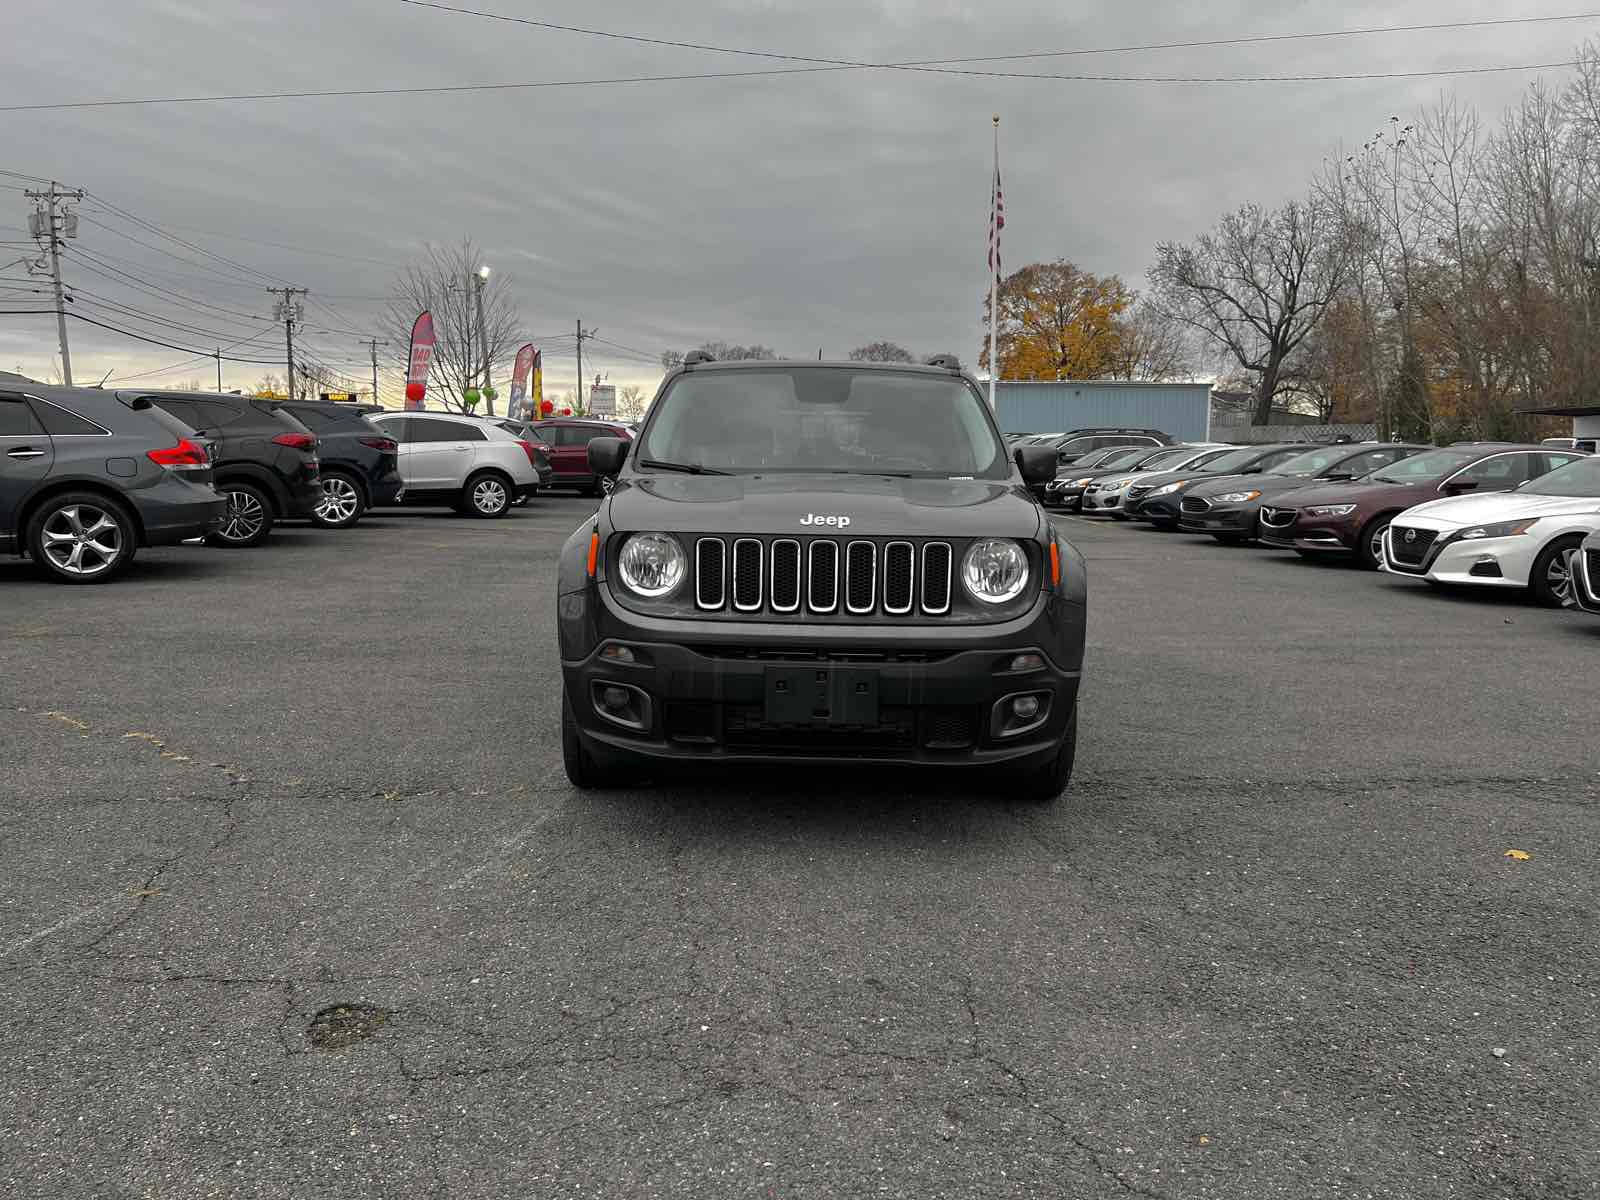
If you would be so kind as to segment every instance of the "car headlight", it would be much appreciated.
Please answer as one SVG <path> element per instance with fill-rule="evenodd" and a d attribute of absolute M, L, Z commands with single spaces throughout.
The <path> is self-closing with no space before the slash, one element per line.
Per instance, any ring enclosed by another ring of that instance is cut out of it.
<path fill-rule="evenodd" d="M 1345 516 L 1355 511 L 1358 506 L 1354 504 L 1311 506 L 1303 510 L 1305 515 L 1316 517 Z"/>
<path fill-rule="evenodd" d="M 1156 489 L 1151 493 L 1151 497 L 1155 497 L 1170 494 L 1178 490 L 1187 484 L 1188 480 L 1180 480 L 1165 485 Z"/>
<path fill-rule="evenodd" d="M 1214 497 L 1215 502 L 1228 503 L 1245 503 L 1259 498 L 1262 494 L 1258 489 L 1239 492 L 1231 492 Z"/>
<path fill-rule="evenodd" d="M 1131 477 L 1109 482 L 1104 482 L 1100 485 L 1102 490 L 1107 490 L 1116 491 L 1124 489 L 1132 483 Z"/>
<path fill-rule="evenodd" d="M 990 604 L 1003 603 L 1021 594 L 1028 581 L 1028 564 L 1026 554 L 1015 541 L 990 539 L 976 542 L 966 551 L 962 566 L 962 579 L 969 593 L 977 600 Z"/>
<path fill-rule="evenodd" d="M 1475 540 L 1524 535 L 1537 523 L 1538 517 L 1519 521 L 1485 525 L 1468 529 L 1459 534 L 1462 540 Z"/>
<path fill-rule="evenodd" d="M 1084 477 L 1071 481 L 1071 486 L 1084 487 L 1088 485 L 1093 481 L 1092 477 Z"/>
<path fill-rule="evenodd" d="M 642 596 L 653 598 L 665 596 L 678 587 L 687 574 L 688 557 L 676 537 L 661 533 L 641 533 L 631 536 L 625 544 L 618 558 L 618 573 L 627 588 Z"/>

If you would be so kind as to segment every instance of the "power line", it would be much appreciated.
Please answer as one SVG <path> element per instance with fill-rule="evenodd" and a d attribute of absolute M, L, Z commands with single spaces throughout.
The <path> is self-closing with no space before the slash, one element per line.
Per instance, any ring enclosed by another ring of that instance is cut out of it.
<path fill-rule="evenodd" d="M 1009 54 L 888 62 L 817 57 L 683 41 L 581 27 L 439 3 L 435 0 L 398 0 L 410 6 L 593 37 L 692 50 L 857 69 L 906 70 L 972 63 L 1200 48 L 1416 32 L 1432 32 L 1514 25 L 1600 20 L 1600 11 L 1548 16 L 1516 17 L 1270 35 L 1258 35 L 1201 40 L 1023 52 Z"/>
<path fill-rule="evenodd" d="M 837 72 L 861 69 L 853 66 L 820 66 L 713 72 L 481 84 L 223 94 L 0 105 L 0 112 L 17 112 L 278 100 L 476 93 L 763 77 Z M 1199 84 L 1241 84 L 1372 81 L 1483 75 L 1568 68 L 1582 65 L 1574 59 L 1547 62 L 1402 71 L 1313 74 L 1211 76 L 1079 74 L 984 71 L 941 67 L 904 68 L 925 73 L 958 76 L 1091 83 Z"/>
<path fill-rule="evenodd" d="M 175 350 L 199 357 L 214 358 L 212 353 L 145 336 L 95 319 L 78 312 L 68 311 L 65 316 L 128 337 L 134 340 Z M 54 309 L 36 309 L 32 310 L 0 310 L 0 315 L 54 315 Z M 281 360 L 233 357 L 224 355 L 224 361 L 275 365 Z"/>

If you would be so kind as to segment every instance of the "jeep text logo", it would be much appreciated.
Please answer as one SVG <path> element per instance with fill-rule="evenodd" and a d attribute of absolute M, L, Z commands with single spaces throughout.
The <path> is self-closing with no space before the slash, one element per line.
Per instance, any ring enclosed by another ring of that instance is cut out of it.
<path fill-rule="evenodd" d="M 826 526 L 840 528 L 848 527 L 851 523 L 851 518 L 847 516 L 808 514 L 798 522 L 803 526 Z"/>

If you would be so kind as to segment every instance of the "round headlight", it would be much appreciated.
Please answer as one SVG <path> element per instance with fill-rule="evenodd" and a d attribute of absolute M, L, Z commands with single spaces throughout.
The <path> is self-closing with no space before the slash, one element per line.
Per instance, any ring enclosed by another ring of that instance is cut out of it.
<path fill-rule="evenodd" d="M 1026 555 L 1017 543 L 1007 540 L 990 539 L 974 543 L 965 554 L 962 566 L 962 579 L 969 593 L 982 602 L 996 604 L 1013 599 L 1023 591 L 1028 581 L 1028 564 Z"/>
<path fill-rule="evenodd" d="M 618 558 L 618 572 L 625 585 L 639 595 L 652 598 L 664 596 L 676 589 L 687 573 L 687 556 L 676 538 L 662 533 L 640 533 L 629 537 Z"/>

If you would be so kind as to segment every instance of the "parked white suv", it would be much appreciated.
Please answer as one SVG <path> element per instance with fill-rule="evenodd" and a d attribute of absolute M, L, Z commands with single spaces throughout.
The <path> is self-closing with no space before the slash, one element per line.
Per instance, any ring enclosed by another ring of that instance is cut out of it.
<path fill-rule="evenodd" d="M 539 483 L 533 446 L 496 425 L 476 417 L 438 412 L 387 412 L 369 414 L 368 418 L 398 443 L 398 470 L 404 482 L 405 505 L 446 505 L 475 516 L 490 518 L 502 517 L 516 499 L 534 493 Z"/>
<path fill-rule="evenodd" d="M 1380 569 L 1388 573 L 1422 578 L 1432 583 L 1527 589 L 1541 603 L 1554 606 L 1572 601 L 1569 555 L 1600 527 L 1600 457 L 1579 459 L 1527 481 L 1511 491 L 1450 497 L 1416 505 L 1394 518 L 1383 538 Z"/>

